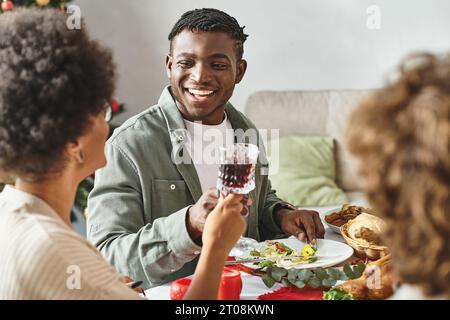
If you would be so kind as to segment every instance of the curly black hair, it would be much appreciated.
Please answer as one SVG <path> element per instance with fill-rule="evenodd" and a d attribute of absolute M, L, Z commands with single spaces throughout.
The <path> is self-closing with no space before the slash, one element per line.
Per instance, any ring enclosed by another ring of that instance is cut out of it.
<path fill-rule="evenodd" d="M 172 42 L 173 38 L 186 29 L 192 31 L 197 32 L 201 31 L 206 32 L 223 32 L 229 34 L 232 39 L 236 40 L 237 57 L 241 59 L 244 52 L 243 45 L 246 40 L 248 35 L 243 32 L 245 26 L 241 27 L 235 18 L 220 10 L 211 8 L 204 8 L 202 9 L 196 9 L 185 12 L 173 27 L 168 37 L 170 41 L 170 49 L 172 52 Z"/>
<path fill-rule="evenodd" d="M 91 123 L 92 116 L 98 115 L 103 109 L 105 100 L 110 101 L 115 89 L 115 68 L 110 51 L 90 39 L 83 22 L 80 29 L 70 30 L 66 27 L 67 14 L 54 9 L 19 8 L 0 16 L 0 170 L 4 175 L 25 177 L 35 179 L 52 172 L 59 172 L 65 165 L 64 149 L 68 142 L 72 142 L 85 133 Z"/>

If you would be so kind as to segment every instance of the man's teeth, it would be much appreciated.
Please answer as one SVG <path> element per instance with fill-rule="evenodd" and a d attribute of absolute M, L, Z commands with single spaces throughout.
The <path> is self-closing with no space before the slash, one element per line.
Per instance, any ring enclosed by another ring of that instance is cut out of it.
<path fill-rule="evenodd" d="M 215 91 L 206 90 L 202 90 L 188 89 L 189 93 L 194 94 L 192 95 L 205 96 L 212 94 Z"/>

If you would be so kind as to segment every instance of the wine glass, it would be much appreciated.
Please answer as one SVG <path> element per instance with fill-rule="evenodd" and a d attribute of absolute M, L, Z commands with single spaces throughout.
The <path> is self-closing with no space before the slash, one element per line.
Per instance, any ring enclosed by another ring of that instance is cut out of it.
<path fill-rule="evenodd" d="M 219 147 L 219 170 L 217 184 L 218 193 L 225 196 L 231 193 L 246 195 L 255 188 L 255 169 L 259 152 L 258 147 L 252 144 L 236 143 L 223 147 Z M 256 240 L 244 237 L 241 236 L 237 243 L 231 251 L 229 256 L 240 256 L 249 251 L 255 248 L 258 243 Z M 247 217 L 249 212 L 247 207 Z"/>

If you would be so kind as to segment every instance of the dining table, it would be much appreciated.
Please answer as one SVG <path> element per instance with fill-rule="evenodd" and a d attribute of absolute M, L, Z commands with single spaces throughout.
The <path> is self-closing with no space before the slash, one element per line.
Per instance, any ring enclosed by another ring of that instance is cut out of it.
<path fill-rule="evenodd" d="M 239 271 L 241 272 L 242 286 L 242 290 L 240 296 L 240 300 L 257 300 L 260 296 L 274 291 L 283 287 L 281 283 L 275 283 L 270 289 L 265 285 L 260 276 L 245 272 Z M 319 214 L 325 228 L 325 232 L 324 239 L 337 241 L 345 243 L 344 238 L 328 227 L 324 220 L 325 215 L 335 211 L 340 210 L 341 206 L 327 206 L 313 209 L 320 213 Z M 171 282 L 162 285 L 153 287 L 145 291 L 146 298 L 152 300 L 170 300 L 170 296 Z M 340 263 L 339 266 L 356 260 L 358 259 L 354 255 L 345 261 Z M 356 204 L 364 206 L 364 201 Z M 301 208 L 304 209 L 312 209 L 310 208 Z"/>

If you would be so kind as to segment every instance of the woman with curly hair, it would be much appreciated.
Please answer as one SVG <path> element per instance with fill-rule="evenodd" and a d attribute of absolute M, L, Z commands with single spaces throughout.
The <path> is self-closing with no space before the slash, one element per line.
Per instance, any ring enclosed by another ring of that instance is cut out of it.
<path fill-rule="evenodd" d="M 70 228 L 70 214 L 78 184 L 87 176 L 105 164 L 104 146 L 109 132 L 108 120 L 109 112 L 107 101 L 111 100 L 115 87 L 115 69 L 110 52 L 88 37 L 84 24 L 80 30 L 68 30 L 66 26 L 67 14 L 54 10 L 18 9 L 0 16 L 0 174 L 15 179 L 14 185 L 7 185 L 0 196 L 0 299 L 133 299 L 141 297 L 125 285 L 119 276 L 94 247 Z M 202 253 L 191 285 L 185 299 L 211 299 L 216 298 L 224 262 L 228 253 L 244 230 L 245 222 L 240 213 L 243 208 L 240 196 L 231 195 L 220 201 L 208 218 L 204 229 Z"/>
<path fill-rule="evenodd" d="M 347 133 L 349 151 L 359 160 L 359 167 L 370 203 L 378 214 L 387 222 L 388 228 L 385 241 L 392 251 L 396 273 L 403 284 L 392 298 L 409 299 L 436 298 L 450 298 L 450 55 L 438 56 L 427 54 L 415 54 L 406 59 L 399 67 L 399 78 L 367 99 L 351 116 Z"/>

